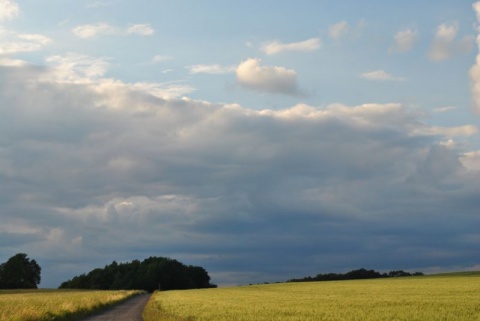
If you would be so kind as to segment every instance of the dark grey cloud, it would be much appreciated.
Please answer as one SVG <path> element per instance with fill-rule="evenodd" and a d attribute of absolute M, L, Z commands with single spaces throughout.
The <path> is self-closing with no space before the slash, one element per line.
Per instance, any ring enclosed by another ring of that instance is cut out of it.
<path fill-rule="evenodd" d="M 336 104 L 322 109 L 300 104 L 285 110 L 252 110 L 237 106 L 162 97 L 143 87 L 100 78 L 60 77 L 55 69 L 19 66 L 1 67 L 0 110 L 3 116 L 0 120 L 0 252 L 2 261 L 17 252 L 26 252 L 43 266 L 43 286 L 56 286 L 65 279 L 111 262 L 139 259 L 152 255 L 170 256 L 191 264 L 200 264 L 210 271 L 214 282 L 223 284 L 277 281 L 328 271 L 345 271 L 356 268 L 431 270 L 437 269 L 468 268 L 479 264 L 475 257 L 480 241 L 475 230 L 479 223 L 478 210 L 479 171 L 466 158 L 477 155 L 451 139 L 479 137 L 474 127 L 443 128 L 428 126 L 415 111 L 399 104 L 370 104 L 352 107 Z"/>

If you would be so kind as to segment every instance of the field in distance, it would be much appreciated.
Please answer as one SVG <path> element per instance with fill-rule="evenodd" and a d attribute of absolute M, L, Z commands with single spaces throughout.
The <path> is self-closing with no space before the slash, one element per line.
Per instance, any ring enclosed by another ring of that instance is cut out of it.
<path fill-rule="evenodd" d="M 121 301 L 133 295 L 140 293 L 142 291 L 107 291 L 67 290 L 0 290 L 0 321 L 32 321 L 55 320 L 71 320 L 74 318 L 89 314 L 108 305 Z"/>
<path fill-rule="evenodd" d="M 292 321 L 318 321 L 322 320 L 335 321 L 363 320 L 368 321 L 413 321 L 417 320 L 440 321 L 480 321 L 480 273 L 471 273 L 436 276 L 389 278 L 385 279 L 318 282 L 289 283 L 196 290 L 155 292 L 144 311 L 144 321 L 162 320 L 175 321 L 222 321 L 226 320 L 259 321 L 285 320 Z"/>

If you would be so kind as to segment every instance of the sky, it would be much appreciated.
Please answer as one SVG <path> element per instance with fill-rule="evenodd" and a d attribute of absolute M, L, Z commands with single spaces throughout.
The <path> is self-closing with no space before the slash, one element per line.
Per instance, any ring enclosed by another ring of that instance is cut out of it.
<path fill-rule="evenodd" d="M 72 277 L 111 263 L 161 256 L 204 267 L 219 286 L 281 281 L 329 272 L 343 273 L 361 267 L 380 271 L 401 270 L 429 273 L 480 269 L 480 55 L 480 2 L 461 0 L 414 1 L 354 0 L 253 1 L 183 0 L 135 1 L 117 0 L 0 0 L 0 263 L 17 253 L 26 253 L 42 267 L 42 287 L 56 287 Z"/>

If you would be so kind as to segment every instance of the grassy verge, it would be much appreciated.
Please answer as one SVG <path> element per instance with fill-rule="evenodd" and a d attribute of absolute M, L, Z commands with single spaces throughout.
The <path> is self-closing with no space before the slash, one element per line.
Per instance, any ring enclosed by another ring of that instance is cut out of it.
<path fill-rule="evenodd" d="M 14 290 L 10 291 L 0 291 L 0 321 L 48 321 L 55 320 L 64 321 L 71 320 L 94 313 L 98 310 L 119 302 L 142 292 L 138 291 L 94 291 L 72 290 Z"/>
<path fill-rule="evenodd" d="M 478 300 L 480 293 L 480 274 L 470 273 L 465 275 L 459 274 L 440 277 L 434 276 L 365 280 L 276 284 L 199 290 L 155 292 L 144 312 L 144 321 L 164 320 L 173 321 L 218 321 L 222 320 L 261 321 L 283 320 L 294 321 L 347 321 L 351 320 L 380 321 L 390 320 L 395 321 L 441 321 L 480 321 L 480 307 Z"/>
<path fill-rule="evenodd" d="M 150 299 L 147 305 L 142 314 L 143 320 L 147 321 L 148 320 L 153 321 L 153 320 L 157 321 L 161 320 L 162 321 L 192 321 L 196 320 L 192 317 L 183 317 L 170 313 L 161 307 L 161 302 L 156 298 L 154 294 Z"/>

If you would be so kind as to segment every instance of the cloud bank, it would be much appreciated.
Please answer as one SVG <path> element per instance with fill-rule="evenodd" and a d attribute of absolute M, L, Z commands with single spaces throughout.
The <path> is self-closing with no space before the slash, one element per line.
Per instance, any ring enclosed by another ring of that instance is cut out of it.
<path fill-rule="evenodd" d="M 0 121 L 0 237 L 3 252 L 28 251 L 43 266 L 43 286 L 56 286 L 61 281 L 107 263 L 157 255 L 171 256 L 187 263 L 203 265 L 211 274 L 215 283 L 224 284 L 275 281 L 326 271 L 342 271 L 363 266 L 386 270 L 397 268 L 428 271 L 437 267 L 467 267 L 478 264 L 478 193 L 480 189 L 479 152 L 466 150 L 454 141 L 476 134 L 476 127 L 433 127 L 423 121 L 420 114 L 401 104 L 328 105 L 323 108 L 302 104 L 281 110 L 251 110 L 238 105 L 217 104 L 159 95 L 145 84 L 128 84 L 103 77 L 107 61 L 82 56 L 50 57 L 50 67 L 41 68 L 28 65 L 0 67 L 4 83 L 0 88 L 2 117 Z M 291 91 L 294 72 L 278 67 L 263 67 L 258 59 L 250 59 L 238 66 L 237 75 L 248 85 L 267 90 Z M 287 85 L 276 82 L 284 77 Z"/>

